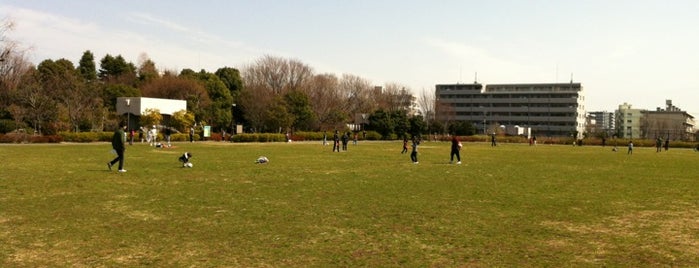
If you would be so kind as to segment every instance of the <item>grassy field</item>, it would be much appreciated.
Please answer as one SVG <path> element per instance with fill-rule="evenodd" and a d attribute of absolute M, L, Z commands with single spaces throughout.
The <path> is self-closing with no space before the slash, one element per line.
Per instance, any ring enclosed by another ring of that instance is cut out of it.
<path fill-rule="evenodd" d="M 331 147 L 313 143 L 236 144 L 207 142 L 175 144 L 176 148 L 157 149 L 141 144 L 127 147 L 125 173 L 109 172 L 105 163 L 113 158 L 109 144 L 0 145 L 0 267 L 602 267 L 699 267 L 699 153 L 686 149 L 673 149 L 657 154 L 654 148 L 638 148 L 628 156 L 625 148 L 613 153 L 609 147 L 503 144 L 494 148 L 484 143 L 467 143 L 462 151 L 463 165 L 449 165 L 449 143 L 424 142 L 420 148 L 419 165 L 412 164 L 408 154 L 400 154 L 401 142 L 362 142 L 341 153 L 331 153 Z M 193 169 L 181 168 L 176 158 L 185 151 L 193 152 Z M 261 154 L 270 158 L 270 164 L 253 164 Z"/>

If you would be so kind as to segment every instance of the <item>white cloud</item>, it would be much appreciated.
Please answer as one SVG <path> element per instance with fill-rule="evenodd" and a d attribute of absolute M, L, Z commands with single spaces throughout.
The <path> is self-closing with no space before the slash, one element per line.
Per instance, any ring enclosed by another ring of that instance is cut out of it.
<path fill-rule="evenodd" d="M 446 54 L 445 61 L 461 65 L 462 72 L 466 70 L 469 75 L 473 73 L 478 73 L 480 83 L 485 77 L 485 83 L 537 82 L 546 81 L 550 81 L 555 68 L 555 63 L 541 62 L 519 62 L 512 59 L 506 59 L 496 55 L 504 55 L 504 53 L 494 53 L 486 49 L 465 44 L 431 37 L 423 39 L 426 44 Z M 543 70 L 539 67 L 542 65 L 551 65 L 551 70 Z M 526 60 L 528 57 L 522 57 L 517 60 Z"/>
<path fill-rule="evenodd" d="M 66 58 L 77 64 L 84 51 L 91 50 L 98 61 L 107 54 L 124 56 L 127 61 L 135 62 L 141 53 L 146 53 L 156 64 L 161 69 L 179 70 L 185 68 L 197 70 L 201 68 L 211 71 L 224 66 L 233 66 L 237 63 L 264 54 L 260 49 L 199 31 L 143 13 L 135 13 L 129 17 L 132 21 L 153 25 L 177 33 L 173 35 L 159 35 L 137 30 L 124 30 L 54 14 L 9 6 L 2 6 L 16 26 L 15 30 L 8 34 L 11 39 L 19 41 L 22 46 L 33 47 L 29 57 L 36 64 L 46 59 Z M 170 36 L 175 36 L 174 39 L 166 39 Z"/>

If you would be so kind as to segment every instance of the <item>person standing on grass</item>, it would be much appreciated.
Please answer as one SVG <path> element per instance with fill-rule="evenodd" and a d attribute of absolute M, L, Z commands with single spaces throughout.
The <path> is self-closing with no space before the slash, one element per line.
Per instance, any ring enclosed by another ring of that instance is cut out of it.
<path fill-rule="evenodd" d="M 403 144 L 403 148 L 401 152 L 401 154 L 409 152 L 408 151 L 408 138 L 406 137 L 404 137 Z"/>
<path fill-rule="evenodd" d="M 418 156 L 417 158 L 418 153 L 418 149 L 419 141 L 417 138 L 413 137 L 412 146 L 412 151 L 410 156 L 412 161 L 414 164 L 418 164 Z"/>
<path fill-rule="evenodd" d="M 337 152 L 340 152 L 340 142 L 339 131 L 337 130 L 335 130 L 335 132 L 333 136 L 333 140 L 334 144 L 333 147 L 333 151 L 334 153 L 337 149 Z"/>
<path fill-rule="evenodd" d="M 633 148 L 634 146 L 632 141 L 629 141 L 628 145 L 628 149 L 627 154 L 632 154 L 633 150 Z"/>
<path fill-rule="evenodd" d="M 127 127 L 122 123 L 120 123 L 119 127 L 114 133 L 112 139 L 112 148 L 116 151 L 117 157 L 111 161 L 107 163 L 109 170 L 112 170 L 113 165 L 118 162 L 119 164 L 118 168 L 118 172 L 127 172 L 123 168 L 124 160 L 125 146 L 125 142 L 124 138 L 125 136 L 124 131 Z"/>
<path fill-rule="evenodd" d="M 328 132 L 324 131 L 323 136 L 323 144 L 324 146 L 327 145 L 327 133 Z"/>
<path fill-rule="evenodd" d="M 457 158 L 457 164 L 461 164 L 460 155 L 461 144 L 456 135 L 452 135 L 451 145 L 450 162 L 451 163 L 453 163 L 454 157 L 455 155 Z"/>
<path fill-rule="evenodd" d="M 168 148 L 172 147 L 171 146 L 171 139 L 172 129 L 171 131 L 170 127 L 166 127 L 164 131 L 165 138 L 167 145 Z"/>
<path fill-rule="evenodd" d="M 343 151 L 347 151 L 347 145 L 349 141 L 349 134 L 348 132 L 344 132 L 341 138 L 342 144 L 342 149 Z"/>
<path fill-rule="evenodd" d="M 670 138 L 666 139 L 664 143 L 664 147 L 665 151 L 668 151 L 669 147 L 669 139 Z"/>
<path fill-rule="evenodd" d="M 157 135 L 158 137 L 156 125 L 153 125 L 151 131 L 150 129 L 151 135 L 151 141 L 150 145 L 152 146 L 156 146 L 157 144 Z"/>
<path fill-rule="evenodd" d="M 191 144 L 193 141 L 194 132 L 194 128 L 192 127 L 190 127 L 189 132 L 189 138 Z"/>

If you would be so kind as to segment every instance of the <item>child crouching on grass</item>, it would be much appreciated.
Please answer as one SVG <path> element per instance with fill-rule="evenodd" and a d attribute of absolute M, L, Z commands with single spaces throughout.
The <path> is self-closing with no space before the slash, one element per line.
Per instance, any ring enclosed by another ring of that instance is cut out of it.
<path fill-rule="evenodd" d="M 181 156 L 179 157 L 179 161 L 183 163 L 183 167 L 186 167 L 189 162 L 189 161 L 192 156 L 192 154 L 188 152 L 186 152 Z"/>

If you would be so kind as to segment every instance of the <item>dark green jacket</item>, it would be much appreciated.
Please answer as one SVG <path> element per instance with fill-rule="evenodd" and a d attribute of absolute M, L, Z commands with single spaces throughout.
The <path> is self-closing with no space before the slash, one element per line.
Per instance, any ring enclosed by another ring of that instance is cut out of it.
<path fill-rule="evenodd" d="M 119 128 L 119 129 L 115 131 L 112 140 L 112 146 L 114 150 L 121 151 L 125 150 L 125 145 L 124 138 L 125 138 L 123 129 Z"/>

